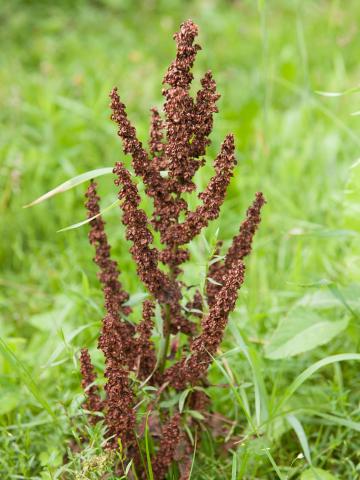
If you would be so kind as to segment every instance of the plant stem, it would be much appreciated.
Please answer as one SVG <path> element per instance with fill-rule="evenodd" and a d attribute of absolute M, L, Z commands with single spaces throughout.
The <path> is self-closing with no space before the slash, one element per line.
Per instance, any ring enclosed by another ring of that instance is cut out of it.
<path fill-rule="evenodd" d="M 164 373 L 168 353 L 170 342 L 170 309 L 169 305 L 165 305 L 165 313 L 163 319 L 163 329 L 165 342 L 164 340 L 164 346 L 160 360 L 159 365 L 159 369 L 160 373 Z"/>

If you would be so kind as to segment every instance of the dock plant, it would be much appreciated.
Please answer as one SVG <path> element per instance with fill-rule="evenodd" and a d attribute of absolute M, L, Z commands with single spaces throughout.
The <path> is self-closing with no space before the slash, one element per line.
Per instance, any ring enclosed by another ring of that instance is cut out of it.
<path fill-rule="evenodd" d="M 193 176 L 203 165 L 219 97 L 211 70 L 201 78 L 201 87 L 194 98 L 189 94 L 193 76 L 191 72 L 200 45 L 194 43 L 199 28 L 189 19 L 174 36 L 177 48 L 176 57 L 169 67 L 163 80 L 164 105 L 162 113 L 152 107 L 148 149 L 144 147 L 129 119 L 116 87 L 110 93 L 111 118 L 117 126 L 124 153 L 132 158 L 131 168 L 117 160 L 113 171 L 121 210 L 124 235 L 131 245 L 130 252 L 136 267 L 140 290 L 145 288 L 148 294 L 142 305 L 142 318 L 130 307 L 128 294 L 121 281 L 121 268 L 112 256 L 100 210 L 96 183 L 91 180 L 86 193 L 86 206 L 90 223 L 89 241 L 95 250 L 95 261 L 103 291 L 106 314 L 103 319 L 98 345 L 105 358 L 105 387 L 101 392 L 88 350 L 83 348 L 80 356 L 82 383 L 86 398 L 85 406 L 92 424 L 104 419 L 106 430 L 106 449 L 121 450 L 124 461 L 114 463 L 114 471 L 124 473 L 125 465 L 132 461 L 132 474 L 140 478 L 164 479 L 172 463 L 176 460 L 180 477 L 184 479 L 189 477 L 196 433 L 207 423 L 207 414 L 211 409 L 207 373 L 222 341 L 230 313 L 234 310 L 239 290 L 245 279 L 245 259 L 251 252 L 252 241 L 260 221 L 260 211 L 265 202 L 262 193 L 257 193 L 228 250 L 223 252 L 222 243 L 218 242 L 208 267 L 204 291 L 185 284 L 181 278 L 182 266 L 190 257 L 188 245 L 212 221 L 218 218 L 236 163 L 234 137 L 230 132 L 225 138 L 213 163 L 214 173 L 204 191 L 199 193 Z M 153 208 L 151 217 L 141 208 L 142 197 L 137 186 L 140 182 Z M 199 194 L 199 205 L 191 211 L 186 198 L 191 191 Z M 153 334 L 156 314 L 161 318 L 161 342 L 155 340 Z M 192 300 L 186 300 L 184 293 L 192 289 Z M 159 407 L 165 401 L 167 408 Z"/>

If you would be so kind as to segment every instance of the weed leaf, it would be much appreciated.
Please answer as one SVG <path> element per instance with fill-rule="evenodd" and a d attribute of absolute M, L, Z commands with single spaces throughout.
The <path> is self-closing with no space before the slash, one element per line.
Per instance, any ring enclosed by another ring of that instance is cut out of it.
<path fill-rule="evenodd" d="M 270 359 L 281 359 L 296 355 L 310 350 L 316 347 L 327 343 L 347 327 L 349 320 L 348 316 L 333 320 L 322 316 L 313 311 L 303 307 L 295 307 L 290 311 L 288 315 L 280 321 L 278 326 L 265 349 L 266 356 Z"/>

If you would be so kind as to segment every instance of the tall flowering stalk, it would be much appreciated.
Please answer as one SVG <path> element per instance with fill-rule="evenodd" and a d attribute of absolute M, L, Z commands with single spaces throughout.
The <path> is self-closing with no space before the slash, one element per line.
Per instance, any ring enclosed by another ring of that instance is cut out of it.
<path fill-rule="evenodd" d="M 108 448 L 121 448 L 133 461 L 142 479 L 148 467 L 142 463 L 141 439 L 145 431 L 154 437 L 152 469 L 157 480 L 163 479 L 175 457 L 186 466 L 179 471 L 189 472 L 189 460 L 176 453 L 182 445 L 188 456 L 192 453 L 183 428 L 186 421 L 191 427 L 193 420 L 176 408 L 159 415 L 156 409 L 160 397 L 169 399 L 178 392 L 193 388 L 186 400 L 189 409 L 205 411 L 209 406 L 210 398 L 205 392 L 207 371 L 221 343 L 230 313 L 234 310 L 239 290 L 244 280 L 245 270 L 244 258 L 250 254 L 253 237 L 259 225 L 261 209 L 265 202 L 263 195 L 258 193 L 228 251 L 221 257 L 222 242 L 218 244 L 216 254 L 209 268 L 209 275 L 204 295 L 197 289 L 192 300 L 184 304 L 183 293 L 187 286 L 178 278 L 183 264 L 190 256 L 186 245 L 200 233 L 210 222 L 218 217 L 236 164 L 233 134 L 226 136 L 214 161 L 214 174 L 203 192 L 198 193 L 199 206 L 191 212 L 184 194 L 197 190 L 193 178 L 197 170 L 203 165 L 219 97 L 211 71 L 205 74 L 195 98 L 190 95 L 190 87 L 193 77 L 191 70 L 200 46 L 194 43 L 199 28 L 188 19 L 175 35 L 178 53 L 165 74 L 163 94 L 165 99 L 163 113 L 152 107 L 149 146 L 147 151 L 139 139 L 115 87 L 110 93 L 112 114 L 111 118 L 117 125 L 124 153 L 131 155 L 134 174 L 143 182 L 146 195 L 152 200 L 153 212 L 150 219 L 140 207 L 141 197 L 129 169 L 121 162 L 116 163 L 114 169 L 126 239 L 131 242 L 130 251 L 140 280 L 150 295 L 143 303 L 142 320 L 138 320 L 127 303 L 129 296 L 119 279 L 120 271 L 118 265 L 110 256 L 111 252 L 100 213 L 96 184 L 91 181 L 86 194 L 90 226 L 89 241 L 95 248 L 95 262 L 99 268 L 99 278 L 103 288 L 106 312 L 98 344 L 105 357 L 105 393 L 102 399 L 88 351 L 83 349 L 81 355 L 82 384 L 85 390 L 87 410 L 103 413 L 107 428 Z M 160 346 L 153 337 L 155 311 L 157 307 L 163 323 L 163 340 Z M 156 390 L 150 402 L 142 387 L 149 384 Z M 153 231 L 158 233 L 163 248 L 155 248 Z M 156 442 L 156 430 L 160 431 L 161 440 Z M 144 429 L 144 414 L 150 428 Z M 93 415 L 92 423 L 101 417 Z"/>

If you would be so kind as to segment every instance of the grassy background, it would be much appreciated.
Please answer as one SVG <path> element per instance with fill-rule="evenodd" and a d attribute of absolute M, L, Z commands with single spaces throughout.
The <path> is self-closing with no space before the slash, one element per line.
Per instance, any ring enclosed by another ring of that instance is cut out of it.
<path fill-rule="evenodd" d="M 219 225 L 221 238 L 228 242 L 235 233 L 255 190 L 262 190 L 268 201 L 249 266 L 246 282 L 225 345 L 231 349 L 239 345 L 236 332 L 243 334 L 267 393 L 271 412 L 287 386 L 305 367 L 330 354 L 357 351 L 360 338 L 355 298 L 347 328 L 325 345 L 287 359 L 268 360 L 264 352 L 275 328 L 298 301 L 311 294 L 329 295 L 324 280 L 341 289 L 359 282 L 359 239 L 344 206 L 344 189 L 360 147 L 359 117 L 349 115 L 360 107 L 355 95 L 336 98 L 318 96 L 316 90 L 341 91 L 356 85 L 360 74 L 357 43 L 360 2 L 319 1 L 262 1 L 170 0 L 142 2 L 126 0 L 13 2 L 1 2 L 0 139 L 0 334 L 2 339 L 0 361 L 0 478 L 58 478 L 66 449 L 79 428 L 86 429 L 79 408 L 81 396 L 77 357 L 80 346 L 89 345 L 95 354 L 96 338 L 102 313 L 102 302 L 85 227 L 60 234 L 58 229 L 84 219 L 83 185 L 32 209 L 22 210 L 22 206 L 66 179 L 95 168 L 109 166 L 123 157 L 114 126 L 109 122 L 108 92 L 116 84 L 142 140 L 147 141 L 149 107 L 161 104 L 161 79 L 174 54 L 172 35 L 182 21 L 190 17 L 199 25 L 201 50 L 195 68 L 195 81 L 211 67 L 222 95 L 208 156 L 210 164 L 226 132 L 235 132 L 238 164 L 220 220 L 206 232 L 209 240 Z M 238 395 L 247 399 L 253 412 L 254 379 L 240 350 L 227 358 L 234 378 L 243 385 L 238 391 L 213 389 L 212 396 L 215 407 L 237 421 L 236 431 L 243 441 L 216 461 L 211 454 L 211 442 L 204 442 L 196 456 L 193 478 L 232 478 L 256 479 L 298 478 L 307 467 L 298 438 L 287 422 L 275 418 L 256 438 L 248 434 L 248 426 L 238 403 Z M 302 423 L 314 464 L 341 479 L 358 479 L 360 442 L 355 423 L 342 426 L 311 412 L 335 414 L 351 422 L 360 421 L 358 365 L 339 362 L 320 371 L 298 390 L 287 408 L 307 407 L 309 412 L 299 411 L 297 417 Z M 112 245 L 124 269 L 123 282 L 133 295 L 139 291 L 119 220 L 117 208 L 106 215 Z M 195 255 L 184 277 L 197 281 L 206 252 L 200 238 L 192 246 Z M 80 461 L 99 452 L 98 432 L 92 432 L 93 443 L 83 455 L 72 457 L 72 470 L 80 471 Z M 103 206 L 111 204 L 117 197 L 110 178 L 100 179 Z M 345 315 L 341 302 L 325 311 L 334 322 Z M 205 185 L 212 168 L 198 174 L 199 187 Z M 308 315 L 316 314 L 319 304 L 310 301 Z M 269 460 L 266 447 L 278 466 L 278 473 Z M 215 365 L 214 378 L 224 376 Z M 55 420 L 44 409 L 45 405 L 55 414 Z"/>

